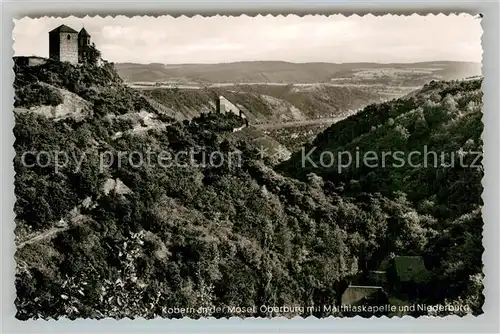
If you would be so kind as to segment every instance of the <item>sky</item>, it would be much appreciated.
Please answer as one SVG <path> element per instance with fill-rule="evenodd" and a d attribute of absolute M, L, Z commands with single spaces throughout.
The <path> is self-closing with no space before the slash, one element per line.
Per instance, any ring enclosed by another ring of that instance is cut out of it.
<path fill-rule="evenodd" d="M 190 18 L 184 16 L 176 18 L 168 16 L 155 17 L 139 16 L 130 18 L 123 16 L 112 17 L 58 18 L 24 18 L 14 21 L 15 25 L 13 33 L 15 55 L 48 57 L 48 32 L 64 23 L 78 31 L 84 26 L 104 59 L 114 62 L 181 64 L 190 63 L 221 63 L 239 61 L 270 60 L 297 62 L 331 62 L 335 63 L 356 62 L 401 63 L 427 61 L 466 61 L 481 62 L 482 53 L 481 40 L 482 31 L 480 19 L 467 14 L 453 15 L 424 15 L 398 16 L 393 15 L 377 16 L 370 15 L 345 17 L 341 15 L 323 16 L 265 16 L 207 17 L 197 16 Z"/>

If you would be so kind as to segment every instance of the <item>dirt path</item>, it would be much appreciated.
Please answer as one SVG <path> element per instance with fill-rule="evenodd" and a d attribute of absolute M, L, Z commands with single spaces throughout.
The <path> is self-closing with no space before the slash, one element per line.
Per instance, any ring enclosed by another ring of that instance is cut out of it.
<path fill-rule="evenodd" d="M 17 249 L 20 249 L 27 245 L 52 237 L 61 232 L 68 230 L 71 227 L 67 226 L 69 227 L 57 228 L 52 228 L 27 240 L 16 245 Z"/>
<path fill-rule="evenodd" d="M 85 216 L 80 213 L 81 207 L 82 209 L 82 204 L 79 204 L 72 209 L 63 219 L 66 223 L 67 222 L 65 226 L 57 227 L 53 227 L 47 230 L 34 235 L 23 241 L 17 243 L 16 248 L 20 249 L 27 245 L 47 239 L 53 237 L 62 232 L 69 230 L 69 229 L 82 224 L 87 220 Z M 92 205 L 94 209 L 96 204 L 89 203 L 87 207 Z"/>

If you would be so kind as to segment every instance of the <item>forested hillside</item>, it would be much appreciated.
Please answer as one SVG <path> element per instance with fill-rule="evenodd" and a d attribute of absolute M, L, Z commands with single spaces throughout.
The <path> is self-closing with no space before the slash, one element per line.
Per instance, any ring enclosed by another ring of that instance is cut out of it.
<path fill-rule="evenodd" d="M 385 103 L 370 105 L 357 114 L 333 125 L 321 134 L 301 152 L 297 152 L 292 160 L 284 163 L 283 168 L 295 176 L 303 179 L 312 172 L 336 183 L 344 183 L 346 193 L 356 193 L 361 189 L 368 192 L 379 192 L 389 196 L 397 191 L 403 191 L 413 202 L 430 201 L 435 202 L 434 213 L 444 218 L 469 212 L 481 204 L 482 187 L 480 182 L 482 178 L 481 158 L 482 148 L 482 101 L 481 80 L 454 82 L 432 82 L 421 89 L 403 98 Z M 326 159 L 327 154 L 338 158 L 331 162 Z M 340 165 L 348 162 L 348 155 L 352 157 L 352 163 L 347 166 Z M 370 155 L 368 163 L 363 163 L 363 156 Z M 386 157 L 382 161 L 382 152 L 387 152 Z M 344 153 L 344 161 L 337 159 L 341 158 Z M 356 155 L 360 158 L 356 164 Z M 320 162 L 323 153 L 323 164 Z"/>
<path fill-rule="evenodd" d="M 295 167 L 296 159 L 276 171 L 271 161 L 244 140 L 226 140 L 228 134 L 243 124 L 242 118 L 211 113 L 178 123 L 154 109 L 138 92 L 124 86 L 111 64 L 100 67 L 86 65 L 79 67 L 54 62 L 35 68 L 15 68 L 16 107 L 25 109 L 16 111 L 15 148 L 16 236 L 17 240 L 16 305 L 18 319 L 62 317 L 183 317 L 168 310 L 172 307 L 214 308 L 213 317 L 238 316 L 230 311 L 230 307 L 335 305 L 347 283 L 357 273 L 376 268 L 394 254 L 423 256 L 432 274 L 425 289 L 417 296 L 407 296 L 409 302 L 468 304 L 475 315 L 481 313 L 482 291 L 480 188 L 481 171 L 476 169 L 402 170 L 389 182 L 385 169 L 374 169 L 369 183 L 355 169 L 339 176 L 327 170 L 304 170 Z M 316 145 L 340 150 L 362 136 L 373 145 L 412 147 L 422 143 L 455 150 L 465 144 L 481 149 L 480 82 L 464 83 L 435 83 L 411 98 L 368 107 L 360 114 L 334 125 L 315 141 Z M 36 105 L 61 103 L 57 96 L 50 99 L 40 95 L 40 83 L 77 94 L 91 106 L 87 117 L 55 120 L 29 111 Z M 66 152 L 71 159 L 64 165 L 37 162 L 32 153 L 41 152 Z M 154 159 L 165 153 L 172 155 L 195 148 L 197 152 L 179 164 L 163 166 Z M 243 316 L 278 316 L 281 311 L 263 312 L 259 307 L 241 312 Z M 282 314 L 328 316 L 323 309 Z M 152 126 L 140 126 L 142 113 L 147 113 Z M 431 90 L 432 105 L 425 105 L 427 90 Z M 115 160 L 103 168 L 102 155 Z M 148 163 L 137 161 L 140 155 L 153 157 Z M 206 156 L 218 156 L 216 163 L 206 163 Z M 116 160 L 124 151 L 131 159 Z M 417 118 L 427 122 L 420 127 L 415 126 Z"/>
<path fill-rule="evenodd" d="M 434 268 L 436 277 L 435 286 L 436 290 L 458 291 L 467 287 L 468 278 L 479 277 L 482 272 L 482 221 L 481 217 L 483 168 L 481 164 L 483 148 L 482 136 L 482 80 L 473 80 L 446 82 L 431 82 L 419 90 L 400 99 L 364 108 L 361 112 L 333 125 L 277 169 L 285 174 L 306 181 L 311 172 L 341 187 L 339 195 L 344 197 L 357 196 L 361 193 L 377 194 L 396 201 L 403 199 L 415 210 L 413 214 L 388 216 L 389 227 L 399 236 L 402 225 L 412 226 L 409 236 L 416 241 L 400 244 L 399 252 L 405 251 L 424 256 L 427 266 Z"/>

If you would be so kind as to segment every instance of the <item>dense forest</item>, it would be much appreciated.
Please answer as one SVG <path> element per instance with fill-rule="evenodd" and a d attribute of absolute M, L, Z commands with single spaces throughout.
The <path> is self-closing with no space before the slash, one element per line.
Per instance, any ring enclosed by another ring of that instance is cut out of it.
<path fill-rule="evenodd" d="M 15 67 L 16 106 L 28 108 L 38 104 L 57 104 L 58 97 L 48 98 L 46 87 L 68 90 L 92 103 L 93 115 L 82 120 L 67 119 L 56 121 L 28 112 L 16 113 L 15 148 L 16 238 L 19 246 L 16 255 L 17 319 L 70 317 L 183 317 L 168 310 L 172 307 L 195 308 L 215 308 L 214 317 L 238 316 L 228 310 L 232 307 L 249 307 L 242 316 L 268 316 L 280 314 L 249 308 L 256 305 L 287 306 L 335 305 L 347 283 L 359 273 L 374 269 L 395 255 L 420 255 L 431 273 L 417 296 L 402 296 L 389 293 L 389 301 L 468 305 L 473 314 L 482 314 L 482 266 L 481 169 L 456 167 L 422 168 L 352 168 L 337 174 L 333 168 L 306 169 L 299 166 L 300 152 L 282 165 L 275 166 L 246 142 L 227 141 L 223 135 L 244 124 L 240 117 L 208 113 L 188 121 L 178 122 L 158 113 L 140 94 L 124 85 L 110 63 L 100 67 L 89 64 L 77 67 L 54 62 L 32 68 Z M 464 82 L 433 82 L 411 96 L 366 108 L 358 114 L 335 124 L 315 139 L 313 146 L 336 151 L 350 150 L 357 146 L 377 150 L 389 148 L 409 151 L 424 145 L 449 152 L 460 150 L 482 150 L 481 135 L 482 130 L 480 81 Z M 133 158 L 102 166 L 102 153 L 116 158 L 121 152 L 146 152 L 154 157 L 166 152 L 173 155 L 194 148 L 198 149 L 187 165 L 165 167 L 155 163 L 139 164 Z M 133 121 L 119 117 L 141 111 L 148 110 L 168 126 L 137 134 L 127 133 L 117 139 L 113 134 L 134 128 Z M 78 157 L 61 167 L 52 159 L 40 162 L 27 152 L 66 152 L 69 157 Z M 282 315 L 329 316 L 323 308 Z M 123 182 L 122 189 L 103 190 L 109 179 Z M 215 152 L 222 163 L 205 164 L 204 157 Z M 50 237 L 27 243 L 33 235 L 48 234 Z M 238 152 L 238 163 L 232 163 L 233 152 Z M 70 222 L 61 228 L 60 220 Z"/>

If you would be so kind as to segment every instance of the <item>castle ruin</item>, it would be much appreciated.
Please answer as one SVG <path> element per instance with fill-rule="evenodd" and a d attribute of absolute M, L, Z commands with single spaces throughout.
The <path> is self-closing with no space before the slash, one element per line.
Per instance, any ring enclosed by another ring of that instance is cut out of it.
<path fill-rule="evenodd" d="M 219 96 L 217 100 L 216 101 L 216 108 L 217 112 L 224 114 L 228 113 L 232 113 L 239 116 L 243 118 L 247 118 L 246 117 L 242 110 L 226 98 L 223 96 Z"/>

